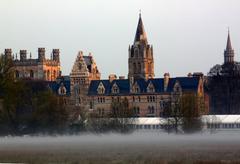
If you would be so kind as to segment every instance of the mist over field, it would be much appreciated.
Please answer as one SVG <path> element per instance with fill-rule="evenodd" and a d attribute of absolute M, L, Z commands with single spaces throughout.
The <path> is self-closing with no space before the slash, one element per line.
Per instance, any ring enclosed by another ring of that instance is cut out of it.
<path fill-rule="evenodd" d="M 90 162 L 104 163 L 108 162 L 115 163 L 145 163 L 164 162 L 168 161 L 170 162 L 177 161 L 185 163 L 187 161 L 219 161 L 223 160 L 228 161 L 236 161 L 240 162 L 240 133 L 237 131 L 223 132 L 211 133 L 206 132 L 192 135 L 179 135 L 156 132 L 137 132 L 130 134 L 123 135 L 117 134 L 110 134 L 98 135 L 88 134 L 76 136 L 40 136 L 32 137 L 28 136 L 24 137 L 4 137 L 0 138 L 0 162 L 18 162 L 41 163 L 45 162 L 68 163 L 92 163 Z"/>

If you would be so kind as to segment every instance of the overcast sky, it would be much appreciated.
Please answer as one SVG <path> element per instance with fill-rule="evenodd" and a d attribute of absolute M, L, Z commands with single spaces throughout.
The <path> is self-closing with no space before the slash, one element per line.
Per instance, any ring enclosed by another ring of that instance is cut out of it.
<path fill-rule="evenodd" d="M 214 65 L 223 62 L 223 52 L 226 46 L 227 34 L 227 27 L 230 27 L 232 43 L 235 50 L 235 60 L 240 61 L 240 0 L 0 0 L 0 52 L 3 53 L 5 48 L 12 48 L 14 53 L 19 52 L 20 49 L 26 49 L 32 53 L 33 57 L 37 57 L 37 47 L 46 47 L 48 58 L 53 48 L 59 48 L 61 52 L 61 63 L 63 74 L 69 74 L 77 54 L 81 50 L 87 55 L 92 52 L 103 78 L 107 78 L 109 74 L 113 73 L 127 76 L 128 70 L 128 46 L 133 43 L 135 33 L 140 9 L 141 9 L 143 22 L 147 33 L 149 43 L 153 45 L 155 65 L 155 73 L 156 77 L 162 77 L 165 72 L 169 72 L 171 76 L 185 76 L 189 72 L 202 72 L 207 73 L 210 68 Z"/>

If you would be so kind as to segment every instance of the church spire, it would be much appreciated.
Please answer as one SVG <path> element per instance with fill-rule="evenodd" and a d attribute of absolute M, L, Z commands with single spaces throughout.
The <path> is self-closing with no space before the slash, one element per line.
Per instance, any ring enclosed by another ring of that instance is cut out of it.
<path fill-rule="evenodd" d="M 230 32 L 228 28 L 228 34 L 227 43 L 226 50 L 232 50 L 231 40 L 230 37 Z"/>
<path fill-rule="evenodd" d="M 225 65 L 227 63 L 234 63 L 234 51 L 232 47 L 230 35 L 230 32 L 228 28 L 228 32 L 227 43 L 226 48 L 224 52 L 224 61 Z"/>
<path fill-rule="evenodd" d="M 135 37 L 134 42 L 135 43 L 139 42 L 143 42 L 147 44 L 147 40 L 146 31 L 145 33 L 143 22 L 141 16 L 141 10 L 139 14 L 139 19 L 138 23 Z"/>

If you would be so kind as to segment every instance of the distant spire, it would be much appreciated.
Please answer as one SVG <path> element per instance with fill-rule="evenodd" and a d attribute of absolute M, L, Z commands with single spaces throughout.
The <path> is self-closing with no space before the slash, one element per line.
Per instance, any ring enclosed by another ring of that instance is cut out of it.
<path fill-rule="evenodd" d="M 227 43 L 226 50 L 232 50 L 231 40 L 230 37 L 230 31 L 228 27 L 228 34 Z"/>
<path fill-rule="evenodd" d="M 142 42 L 147 43 L 147 36 L 145 31 L 144 28 L 143 22 L 141 16 L 141 11 L 140 9 L 139 18 L 139 19 L 136 32 L 135 39 L 134 38 L 134 43 L 142 41 Z"/>
<path fill-rule="evenodd" d="M 224 63 L 234 63 L 234 51 L 232 47 L 230 36 L 230 31 L 228 27 L 228 32 L 227 43 L 226 48 L 224 52 Z"/>

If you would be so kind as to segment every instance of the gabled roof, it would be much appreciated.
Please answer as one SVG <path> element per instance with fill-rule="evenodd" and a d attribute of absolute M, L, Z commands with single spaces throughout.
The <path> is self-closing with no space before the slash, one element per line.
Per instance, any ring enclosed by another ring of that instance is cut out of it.
<path fill-rule="evenodd" d="M 91 81 L 88 94 L 89 95 L 91 96 L 98 95 L 97 91 L 98 85 L 102 82 L 105 88 L 105 94 L 103 95 L 115 95 L 117 94 L 112 94 L 111 91 L 112 86 L 116 83 L 119 88 L 119 93 L 118 95 L 140 94 L 150 94 L 148 93 L 147 92 L 147 88 L 150 82 L 154 85 L 155 91 L 155 93 L 164 93 L 164 79 L 162 78 L 157 78 L 153 79 L 150 79 L 146 81 L 143 79 L 136 79 L 134 83 L 138 84 L 140 88 L 140 93 L 131 93 L 130 90 L 130 81 L 127 79 L 122 79 L 114 80 L 111 82 L 108 80 L 95 80 Z M 172 92 L 175 84 L 177 81 L 181 84 L 182 91 L 197 91 L 198 89 L 199 81 L 199 77 L 177 77 L 175 78 L 171 78 L 170 77 L 166 93 L 167 92 Z"/>
<path fill-rule="evenodd" d="M 58 90 L 60 87 L 62 83 L 66 89 L 66 96 L 70 96 L 71 93 L 70 84 L 71 86 L 70 81 L 70 77 L 68 76 L 64 76 L 57 78 L 57 80 L 53 82 L 49 83 L 49 85 L 51 89 L 54 93 L 58 95 Z"/>

